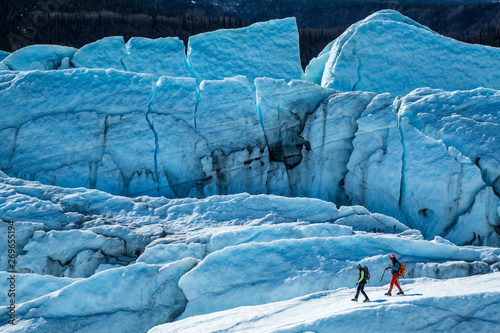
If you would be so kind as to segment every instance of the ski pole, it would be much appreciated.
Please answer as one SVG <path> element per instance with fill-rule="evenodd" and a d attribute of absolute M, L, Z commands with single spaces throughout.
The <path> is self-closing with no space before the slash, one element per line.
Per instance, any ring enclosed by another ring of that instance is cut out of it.
<path fill-rule="evenodd" d="M 381 283 L 383 278 L 383 277 L 385 274 L 386 270 L 384 270 L 384 272 L 380 280 Z"/>

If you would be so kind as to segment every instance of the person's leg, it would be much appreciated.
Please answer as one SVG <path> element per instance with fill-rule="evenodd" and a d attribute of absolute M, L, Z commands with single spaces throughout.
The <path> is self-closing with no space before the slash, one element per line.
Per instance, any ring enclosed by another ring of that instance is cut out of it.
<path fill-rule="evenodd" d="M 361 282 L 359 285 L 358 283 L 357 291 L 354 299 L 355 299 L 357 300 L 362 287 L 362 286 Z"/>
<path fill-rule="evenodd" d="M 367 295 L 364 290 L 365 284 L 367 283 L 364 283 L 360 284 L 361 288 L 360 289 L 362 294 L 364 295 L 365 299 L 369 299 Z"/>
<path fill-rule="evenodd" d="M 393 277 L 397 277 L 396 278 L 394 283 L 401 293 L 402 290 L 399 284 L 398 285 L 398 281 L 399 275 L 393 275 Z"/>
<path fill-rule="evenodd" d="M 391 279 L 389 291 L 390 292 L 392 291 L 394 284 L 397 284 L 397 280 L 398 276 L 397 274 L 393 274 Z"/>

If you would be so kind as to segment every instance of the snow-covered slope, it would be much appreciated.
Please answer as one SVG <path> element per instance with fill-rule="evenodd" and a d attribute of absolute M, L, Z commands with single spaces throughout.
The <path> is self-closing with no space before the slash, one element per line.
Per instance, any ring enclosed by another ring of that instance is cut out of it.
<path fill-rule="evenodd" d="M 37 331 L 44 332 L 92 332 L 105 327 L 110 332 L 144 332 L 157 325 L 171 321 L 182 313 L 180 325 L 193 325 L 201 319 L 198 315 L 250 305 L 281 306 L 277 302 L 312 294 L 329 290 L 337 291 L 320 295 L 343 296 L 356 279 L 355 264 L 361 263 L 370 267 L 372 278 L 370 286 L 383 286 L 388 280 L 378 281 L 388 261 L 388 253 L 395 253 L 407 266 L 406 278 L 413 279 L 427 277 L 441 279 L 489 274 L 499 269 L 500 249 L 484 247 L 459 247 L 439 237 L 431 241 L 425 241 L 419 231 L 409 229 L 395 219 L 379 214 L 373 214 L 359 206 L 337 208 L 334 204 L 316 199 L 243 194 L 228 196 L 215 196 L 204 199 L 127 198 L 114 196 L 96 190 L 59 188 L 0 175 L 0 234 L 7 236 L 9 222 L 15 226 L 17 235 L 16 282 L 21 294 L 16 303 L 17 326 L 9 325 L 5 319 L 0 323 L 7 332 Z M 0 287 L 7 288 L 9 284 L 6 257 L 1 257 Z M 422 303 L 428 305 L 430 293 L 426 290 Z M 490 284 L 491 298 L 498 290 L 495 284 Z M 2 305 L 1 316 L 7 318 L 8 309 Z M 422 280 L 439 288 L 441 282 Z M 477 306 L 485 309 L 488 298 Z M 4 242 L 0 251 L 8 251 Z M 0 301 L 4 304 L 10 299 L 3 297 Z M 485 293 L 479 286 L 476 293 Z"/>
<path fill-rule="evenodd" d="M 355 289 L 342 288 L 331 292 L 319 292 L 285 301 L 256 306 L 246 306 L 209 314 L 196 316 L 155 327 L 148 333 L 201 332 L 307 332 L 327 333 L 334 331 L 344 332 L 365 331 L 385 331 L 396 327 L 405 332 L 461 332 L 496 331 L 500 325 L 500 318 L 497 308 L 500 301 L 500 272 L 480 276 L 439 281 L 427 278 L 411 280 L 402 285 L 406 293 L 402 296 L 388 298 L 382 294 L 387 290 L 381 287 L 369 287 L 365 289 L 372 302 L 362 304 L 349 301 L 355 295 Z"/>
<path fill-rule="evenodd" d="M 484 87 L 500 89 L 500 67 L 498 63 L 500 56 L 500 49 L 486 46 L 467 44 L 440 35 L 414 22 L 395 11 L 385 10 L 374 14 L 348 28 L 346 32 L 325 48 L 316 59 L 312 60 L 306 71 L 306 79 L 326 87 L 343 91 L 360 90 L 380 93 L 389 92 L 395 95 L 404 95 L 419 87 L 428 87 L 449 90 L 464 90 Z"/>

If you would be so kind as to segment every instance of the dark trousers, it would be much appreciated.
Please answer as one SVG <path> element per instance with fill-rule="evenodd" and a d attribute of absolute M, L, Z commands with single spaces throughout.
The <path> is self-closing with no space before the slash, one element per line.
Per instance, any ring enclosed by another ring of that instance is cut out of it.
<path fill-rule="evenodd" d="M 357 290 L 355 298 L 357 299 L 358 297 L 360 292 L 364 295 L 367 300 L 368 298 L 368 297 L 366 293 L 364 291 L 364 287 L 366 283 L 367 282 L 362 281 L 362 282 L 358 284 Z"/>

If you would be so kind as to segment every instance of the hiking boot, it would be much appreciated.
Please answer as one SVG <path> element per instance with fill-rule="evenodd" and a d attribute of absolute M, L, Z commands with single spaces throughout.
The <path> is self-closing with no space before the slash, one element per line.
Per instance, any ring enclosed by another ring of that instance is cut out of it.
<path fill-rule="evenodd" d="M 405 293 L 401 290 L 396 294 L 398 295 L 402 295 Z"/>
<path fill-rule="evenodd" d="M 367 298 L 362 302 L 369 302 L 370 301 L 369 298 Z"/>
<path fill-rule="evenodd" d="M 383 295 L 391 296 L 391 292 L 388 292 Z"/>
<path fill-rule="evenodd" d="M 357 302 L 357 298 L 353 298 L 353 299 L 350 300 L 356 302 Z"/>

